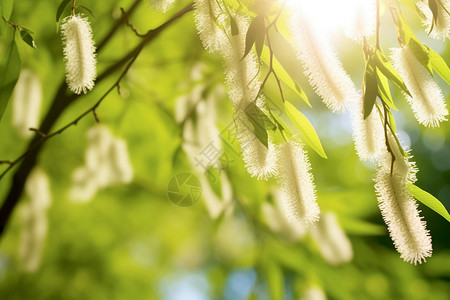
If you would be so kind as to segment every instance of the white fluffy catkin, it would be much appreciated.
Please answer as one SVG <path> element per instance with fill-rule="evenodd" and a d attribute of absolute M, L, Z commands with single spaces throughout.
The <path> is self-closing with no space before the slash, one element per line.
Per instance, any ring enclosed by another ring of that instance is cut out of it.
<path fill-rule="evenodd" d="M 150 5 L 157 11 L 161 12 L 165 12 L 169 10 L 173 5 L 175 1 L 176 0 L 149 0 Z"/>
<path fill-rule="evenodd" d="M 305 67 L 306 73 L 312 86 L 313 86 L 316 92 L 323 100 L 326 105 L 334 112 L 343 112 L 346 108 L 346 102 L 352 99 L 358 98 L 357 92 L 352 81 L 344 69 L 329 41 L 325 33 L 314 26 L 314 23 L 308 19 L 308 15 L 297 12 L 292 15 L 290 23 L 290 28 L 293 34 L 294 42 L 300 59 Z"/>
<path fill-rule="evenodd" d="M 39 117 L 42 100 L 42 90 L 39 78 L 31 71 L 27 69 L 22 69 L 19 79 L 14 90 L 13 107 L 13 125 L 22 137 L 30 137 L 33 133 L 29 128 L 37 128 L 39 124 Z"/>
<path fill-rule="evenodd" d="M 437 12 L 438 12 L 437 16 L 436 23 L 433 24 L 433 14 L 428 5 L 427 1 L 420 1 L 416 3 L 417 7 L 423 12 L 426 18 L 423 22 L 428 29 L 429 32 L 432 27 L 433 29 L 430 34 L 430 36 L 437 39 L 441 39 L 445 40 L 445 39 L 450 37 L 450 17 L 447 11 L 450 12 L 450 0 L 440 0 L 436 1 L 437 5 Z M 442 8 L 441 4 L 444 6 Z"/>
<path fill-rule="evenodd" d="M 64 46 L 63 52 L 66 63 L 66 80 L 69 87 L 74 93 L 78 94 L 85 93 L 93 88 L 96 75 L 96 62 L 95 47 L 92 35 L 92 30 L 87 18 L 84 18 L 79 15 L 74 15 L 66 18 L 62 21 L 61 30 Z"/>
<path fill-rule="evenodd" d="M 412 50 L 408 47 L 396 48 L 392 50 L 392 59 L 395 67 L 404 81 L 412 96 L 405 95 L 412 108 L 415 116 L 419 123 L 429 127 L 436 127 L 440 126 L 440 122 L 447 120 L 448 111 L 446 107 L 445 100 L 441 90 L 431 75 L 419 61 L 415 56 Z"/>
<path fill-rule="evenodd" d="M 282 191 L 284 195 L 284 205 L 288 214 L 287 216 L 291 223 L 296 223 L 311 224 L 319 219 L 320 210 L 316 199 L 315 186 L 313 182 L 313 177 L 310 171 L 310 164 L 306 153 L 301 144 L 294 141 L 288 141 L 278 147 L 278 176 Z"/>
<path fill-rule="evenodd" d="M 385 148 L 384 139 L 384 130 L 382 122 L 377 110 L 375 106 L 369 117 L 364 120 L 363 109 L 363 100 L 361 95 L 360 98 L 350 102 L 350 110 L 352 119 L 353 135 L 356 150 L 358 155 L 361 160 L 368 160 L 377 158 Z"/>
<path fill-rule="evenodd" d="M 33 272 L 37 270 L 40 264 L 42 250 L 44 246 L 45 237 L 47 232 L 47 211 L 51 203 L 50 185 L 47 175 L 42 171 L 38 169 L 34 169 L 29 176 L 25 185 L 25 193 L 28 200 L 22 208 L 22 224 L 21 239 L 19 251 L 19 257 L 21 268 L 28 272 Z"/>
<path fill-rule="evenodd" d="M 204 47 L 210 52 L 214 52 L 220 49 L 222 44 L 227 41 L 227 37 L 225 32 L 223 31 L 226 23 L 225 16 L 220 6 L 218 1 L 214 0 L 194 0 L 194 6 L 195 22 L 199 35 Z"/>
<path fill-rule="evenodd" d="M 237 138 L 239 141 L 243 158 L 247 171 L 252 177 L 256 177 L 260 180 L 266 180 L 276 174 L 277 170 L 276 166 L 277 160 L 275 145 L 269 139 L 268 143 L 268 147 L 262 144 L 249 125 L 243 112 L 237 112 L 235 115 L 235 119 Z"/>
<path fill-rule="evenodd" d="M 248 18 L 238 14 L 234 16 L 239 30 L 239 34 L 234 36 L 229 32 L 230 39 L 223 44 L 221 51 L 225 61 L 226 79 L 229 96 L 235 111 L 236 130 L 246 168 L 250 175 L 259 179 L 266 179 L 274 174 L 276 170 L 276 163 L 275 148 L 269 139 L 268 147 L 265 147 L 256 136 L 246 120 L 245 109 L 254 101 L 259 108 L 264 110 L 265 102 L 264 98 L 258 94 L 261 84 L 258 75 L 258 63 L 256 57 L 252 51 L 243 59 L 245 47 L 245 38 L 249 23 Z"/>
<path fill-rule="evenodd" d="M 348 37 L 359 43 L 363 42 L 364 37 L 368 38 L 374 34 L 376 30 L 376 0 L 359 0 L 357 1 L 351 1 L 351 5 L 347 5 L 351 12 L 351 17 L 347 17 L 345 24 L 345 32 Z"/>
<path fill-rule="evenodd" d="M 133 168 L 130 161 L 127 146 L 125 141 L 117 137 L 113 136 L 109 129 L 105 126 L 97 124 L 87 132 L 88 142 L 88 146 L 85 153 L 85 165 L 75 170 L 72 176 L 73 181 L 73 185 L 70 191 L 70 198 L 75 201 L 82 202 L 87 202 L 96 194 L 97 190 L 106 187 L 117 184 L 125 184 L 131 182 L 133 175 Z"/>
<path fill-rule="evenodd" d="M 409 158 L 402 156 L 398 147 L 392 137 L 390 139 L 390 146 L 394 154 L 395 158 L 391 175 L 391 164 L 392 158 L 391 153 L 386 151 L 380 158 L 378 162 L 378 169 L 375 181 L 375 187 L 378 198 L 378 203 L 384 220 L 387 225 L 391 237 L 397 250 L 405 261 L 414 264 L 421 263 L 431 256 L 432 252 L 431 238 L 429 232 L 426 228 L 426 222 L 420 217 L 416 202 L 408 190 L 408 184 L 413 184 L 416 180 L 416 174 L 417 170 L 414 163 L 409 161 Z"/>
<path fill-rule="evenodd" d="M 322 213 L 321 218 L 315 227 L 311 228 L 311 234 L 317 245 L 324 259 L 330 264 L 335 265 L 346 263 L 352 260 L 353 256 L 353 249 L 350 240 L 340 226 L 334 213 L 328 212 L 325 213 Z"/>

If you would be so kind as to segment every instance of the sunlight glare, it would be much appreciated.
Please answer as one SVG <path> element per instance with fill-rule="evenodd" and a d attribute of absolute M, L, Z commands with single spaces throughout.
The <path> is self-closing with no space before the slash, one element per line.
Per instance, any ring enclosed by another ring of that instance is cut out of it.
<path fill-rule="evenodd" d="M 288 9 L 295 11 L 301 11 L 303 16 L 308 17 L 309 20 L 314 23 L 315 27 L 323 29 L 329 32 L 333 32 L 337 30 L 343 29 L 355 22 L 358 17 L 358 9 L 362 4 L 364 2 L 368 2 L 372 0 L 286 0 Z"/>

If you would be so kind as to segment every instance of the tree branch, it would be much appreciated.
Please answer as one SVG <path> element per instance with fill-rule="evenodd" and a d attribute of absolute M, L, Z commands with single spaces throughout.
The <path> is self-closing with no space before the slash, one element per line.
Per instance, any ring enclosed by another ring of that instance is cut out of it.
<path fill-rule="evenodd" d="M 2 236 L 10 217 L 22 194 L 26 180 L 30 172 L 37 165 L 37 158 L 45 141 L 61 133 L 70 127 L 76 125 L 78 121 L 91 112 L 95 110 L 112 90 L 119 85 L 120 82 L 139 55 L 143 48 L 157 37 L 161 32 L 175 21 L 193 9 L 191 3 L 167 21 L 158 27 L 147 32 L 139 44 L 122 58 L 99 75 L 97 79 L 97 84 L 125 65 L 126 67 L 112 87 L 97 101 L 95 105 L 79 116 L 73 121 L 59 129 L 49 134 L 51 129 L 60 116 L 67 108 L 72 103 L 82 95 L 67 94 L 67 86 L 64 82 L 60 87 L 54 98 L 51 106 L 38 131 L 42 134 L 36 134 L 30 143 L 26 151 L 15 160 L 8 162 L 9 166 L 0 176 L 0 179 L 17 164 L 22 161 L 18 169 L 14 175 L 12 184 L 8 194 L 0 210 L 0 236 Z M 101 45 L 105 45 L 113 35 L 112 33 L 110 37 L 106 37 Z M 110 32 L 116 32 L 117 23 Z M 123 23 L 124 19 L 120 19 L 118 22 Z M 140 0 L 137 0 L 132 7 L 137 4 Z"/>

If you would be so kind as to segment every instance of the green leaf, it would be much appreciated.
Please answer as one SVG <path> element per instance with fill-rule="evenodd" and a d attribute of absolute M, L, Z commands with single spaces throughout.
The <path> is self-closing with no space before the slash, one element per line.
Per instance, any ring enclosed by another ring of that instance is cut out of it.
<path fill-rule="evenodd" d="M 432 68 L 448 83 L 446 84 L 450 84 L 450 70 L 444 59 L 437 53 L 432 49 L 426 46 L 425 46 L 429 52 L 430 63 Z"/>
<path fill-rule="evenodd" d="M 272 131 L 276 130 L 276 126 L 264 113 L 261 109 L 259 109 L 253 102 L 245 108 L 245 113 L 249 122 L 251 123 L 254 132 L 256 136 L 261 142 L 263 144 L 268 148 L 268 135 L 267 130 L 272 130 Z"/>
<path fill-rule="evenodd" d="M 7 20 L 9 20 L 13 9 L 14 0 L 0 0 L 0 37 L 6 36 L 7 28 L 11 26 L 5 22 L 2 18 L 3 17 Z"/>
<path fill-rule="evenodd" d="M 432 31 L 435 25 L 437 25 L 439 12 L 438 10 L 438 6 L 435 0 L 428 0 L 428 5 L 431 11 L 433 16 L 432 25 L 428 34 L 430 34 Z"/>
<path fill-rule="evenodd" d="M 376 61 L 376 67 L 390 80 L 407 94 L 410 96 L 412 95 L 410 93 L 404 82 L 400 76 L 391 65 L 385 56 L 381 51 L 376 51 L 375 54 L 374 58 Z"/>
<path fill-rule="evenodd" d="M 289 42 L 286 40 L 280 32 L 271 29 L 269 32 L 269 37 L 271 41 L 271 44 L 274 55 L 283 68 L 290 77 L 295 84 L 295 87 L 299 94 L 305 101 L 309 106 L 311 106 L 308 100 L 307 96 L 301 88 L 301 84 L 304 80 L 304 76 L 302 72 L 302 66 L 299 60 L 298 60 L 296 52 Z"/>
<path fill-rule="evenodd" d="M 289 93 L 294 94 L 297 99 L 304 101 L 310 108 L 311 106 L 306 94 L 298 84 L 292 78 L 286 71 L 277 59 L 276 57 L 273 57 L 272 62 L 272 67 L 277 76 L 281 82 L 283 90 L 284 96 L 287 97 Z M 270 62 L 270 55 L 268 47 L 264 48 L 262 53 L 261 58 L 267 67 L 267 71 L 268 73 Z M 266 83 L 264 90 L 266 90 Z M 278 90 L 278 96 L 280 96 Z M 270 80 L 273 76 L 268 79 Z"/>
<path fill-rule="evenodd" d="M 258 14 L 252 21 L 248 29 L 246 36 L 246 41 L 244 54 L 242 58 L 243 59 L 246 57 L 252 48 L 257 38 L 258 34 L 261 34 L 261 31 L 265 32 L 265 26 L 264 17 L 259 15 Z"/>
<path fill-rule="evenodd" d="M 376 72 L 378 87 L 378 97 L 386 104 L 391 108 L 398 111 L 398 110 L 395 106 L 390 91 L 389 84 L 387 79 L 377 68 Z"/>
<path fill-rule="evenodd" d="M 21 27 L 20 35 L 21 35 L 22 40 L 26 43 L 31 47 L 35 49 L 37 48 L 34 40 L 32 36 L 33 32 L 30 30 L 23 27 Z"/>
<path fill-rule="evenodd" d="M 7 105 L 20 74 L 21 61 L 15 40 L 15 31 L 12 27 L 8 29 L 8 37 L 7 41 L 9 41 L 5 46 L 3 53 L 1 53 L 0 66 L 0 74 L 2 74 L 0 78 L 0 121 L 5 111 L 7 106 Z"/>
<path fill-rule="evenodd" d="M 260 59 L 263 48 L 265 39 L 265 30 L 259 30 L 257 33 L 256 39 L 255 42 L 255 48 L 257 55 L 258 59 L 259 57 Z"/>
<path fill-rule="evenodd" d="M 388 119 L 390 126 L 392 129 L 395 134 L 397 132 L 396 123 L 393 115 L 390 110 L 387 110 L 388 115 Z"/>
<path fill-rule="evenodd" d="M 442 203 L 436 198 L 432 195 L 418 187 L 416 185 L 410 184 L 409 186 L 408 184 L 408 189 L 412 196 L 422 203 L 430 208 L 450 222 L 450 216 L 448 212 Z"/>
<path fill-rule="evenodd" d="M 85 6 L 80 4 L 76 4 L 78 5 L 75 7 L 80 8 L 82 8 L 83 9 L 94 18 L 95 18 L 95 16 L 91 10 Z"/>
<path fill-rule="evenodd" d="M 423 17 L 425 17 L 424 16 L 421 10 L 418 8 L 413 0 L 400 0 L 403 4 L 420 16 Z"/>
<path fill-rule="evenodd" d="M 64 10 L 71 1 L 72 0 L 63 0 L 60 4 L 57 10 L 56 17 L 56 22 L 59 22 L 60 19 L 62 14 L 64 11 Z"/>
<path fill-rule="evenodd" d="M 418 60 L 427 70 L 429 72 L 431 76 L 434 76 L 433 73 L 431 66 L 430 61 L 429 53 L 425 47 L 416 37 L 412 37 L 408 43 L 408 47 L 410 48 L 414 55 Z"/>
<path fill-rule="evenodd" d="M 233 36 L 235 36 L 239 34 L 239 29 L 236 21 L 234 17 L 230 14 L 230 18 L 231 32 Z"/>
<path fill-rule="evenodd" d="M 415 35 L 413 33 L 405 21 L 402 15 L 401 14 L 397 14 L 398 19 L 398 24 L 396 24 L 397 30 L 400 38 L 403 42 L 403 44 L 408 44 L 411 37 Z"/>
<path fill-rule="evenodd" d="M 1 0 L 0 3 L 0 20 L 2 16 L 3 17 L 7 20 L 9 20 L 12 13 L 13 8 L 14 0 Z"/>
<path fill-rule="evenodd" d="M 377 82 L 377 78 L 373 66 L 371 66 L 372 61 L 370 58 L 367 64 L 365 73 L 364 78 L 364 97 L 363 95 L 364 103 L 363 108 L 364 120 L 368 117 L 372 111 L 375 104 L 378 93 Z"/>
<path fill-rule="evenodd" d="M 289 102 L 287 100 L 284 104 L 285 109 L 288 116 L 294 124 L 298 130 L 301 136 L 301 140 L 307 144 L 323 158 L 327 158 L 327 157 L 321 143 L 319 138 L 314 128 L 311 124 L 309 120 Z"/>

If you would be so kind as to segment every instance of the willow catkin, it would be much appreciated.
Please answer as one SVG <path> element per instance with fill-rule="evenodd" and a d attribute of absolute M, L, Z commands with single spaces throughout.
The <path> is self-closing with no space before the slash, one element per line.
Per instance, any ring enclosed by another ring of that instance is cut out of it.
<path fill-rule="evenodd" d="M 360 0 L 356 1 L 351 1 L 351 5 L 347 5 L 347 7 L 351 12 L 351 16 L 346 18 L 345 22 L 345 31 L 346 35 L 358 43 L 362 43 L 364 38 L 368 38 L 374 34 L 376 30 L 376 0 Z"/>
<path fill-rule="evenodd" d="M 428 1 L 418 1 L 416 4 L 418 8 L 422 11 L 426 18 L 422 23 L 427 27 L 431 37 L 444 40 L 450 37 L 450 15 L 447 13 L 450 12 L 450 0 L 438 0 L 440 1 L 435 1 L 437 5 L 437 18 L 435 18 L 436 23 L 433 20 L 433 14 L 428 5 Z"/>
<path fill-rule="evenodd" d="M 358 155 L 361 160 L 368 160 L 377 158 L 381 154 L 386 145 L 382 142 L 384 138 L 384 130 L 382 121 L 376 108 L 374 108 L 370 115 L 364 120 L 363 107 L 363 101 L 362 96 L 360 98 L 350 102 L 350 111 L 352 119 L 353 135 L 356 150 Z"/>
<path fill-rule="evenodd" d="M 175 1 L 176 0 L 149 0 L 150 5 L 157 11 L 164 12 L 168 11 L 173 5 Z"/>
<path fill-rule="evenodd" d="M 33 133 L 29 128 L 37 128 L 39 124 L 39 118 L 42 101 L 42 90 L 40 80 L 31 70 L 23 69 L 20 74 L 20 76 L 14 90 L 13 105 L 13 125 L 22 137 L 30 137 Z"/>
<path fill-rule="evenodd" d="M 195 21 L 198 32 L 203 45 L 209 52 L 214 52 L 220 49 L 222 45 L 227 39 L 226 33 L 224 31 L 225 23 L 226 25 L 225 15 L 222 10 L 218 1 L 202 0 L 194 0 L 194 7 Z"/>
<path fill-rule="evenodd" d="M 74 93 L 78 94 L 85 93 L 93 88 L 96 75 L 96 62 L 95 47 L 92 35 L 92 30 L 87 18 L 84 18 L 79 15 L 73 15 L 64 19 L 61 26 L 61 30 L 64 46 L 63 52 L 66 63 L 66 80 L 69 87 Z"/>
<path fill-rule="evenodd" d="M 333 49 L 325 33 L 317 28 L 311 20 L 309 15 L 298 12 L 292 15 L 290 22 L 290 28 L 293 34 L 294 42 L 300 59 L 305 67 L 305 72 L 316 92 L 323 100 L 326 105 L 334 112 L 343 112 L 346 108 L 347 101 L 358 98 L 357 92 L 352 81 L 343 68 L 341 63 Z"/>
<path fill-rule="evenodd" d="M 394 66 L 400 74 L 412 96 L 404 95 L 411 106 L 417 121 L 427 127 L 436 127 L 440 126 L 440 122 L 447 120 L 448 111 L 446 107 L 445 100 L 441 90 L 431 75 L 415 56 L 412 50 L 408 47 L 392 49 L 392 58 Z"/>
<path fill-rule="evenodd" d="M 351 261 L 353 257 L 353 249 L 350 240 L 340 226 L 334 213 L 328 212 L 326 213 L 322 213 L 321 218 L 317 223 L 317 225 L 311 229 L 311 234 L 316 243 L 323 258 L 329 263 L 333 265 L 337 265 Z"/>
<path fill-rule="evenodd" d="M 73 185 L 70 191 L 70 198 L 74 201 L 83 202 L 87 202 L 95 195 L 98 190 L 112 185 L 131 182 L 133 175 L 133 168 L 130 161 L 127 146 L 125 141 L 117 137 L 113 136 L 109 129 L 105 126 L 97 124 L 87 132 L 88 142 L 88 146 L 85 153 L 85 165 L 76 169 L 72 176 Z"/>
<path fill-rule="evenodd" d="M 420 217 L 416 202 L 408 190 L 408 185 L 416 182 L 416 174 L 417 170 L 414 163 L 409 161 L 409 157 L 404 157 L 401 153 L 393 138 L 390 138 L 390 147 L 392 152 L 395 157 L 394 163 L 392 166 L 392 154 L 387 151 L 381 156 L 378 162 L 378 168 L 375 183 L 375 187 L 378 199 L 378 203 L 384 220 L 387 225 L 391 237 L 397 250 L 405 261 L 416 264 L 421 263 L 431 256 L 432 252 L 431 238 L 429 232 L 426 228 L 426 222 Z"/>
<path fill-rule="evenodd" d="M 248 18 L 238 14 L 234 16 L 240 34 L 233 36 L 229 34 L 230 40 L 223 44 L 221 51 L 225 61 L 226 79 L 229 97 L 233 105 L 235 112 L 235 119 L 237 138 L 239 141 L 244 162 L 248 173 L 253 177 L 265 180 L 275 174 L 276 170 L 276 159 L 275 148 L 272 142 L 268 140 L 268 147 L 262 144 L 253 131 L 247 120 L 245 110 L 251 105 L 256 104 L 260 109 L 265 110 L 265 100 L 259 93 L 261 83 L 258 77 L 258 62 L 252 50 L 247 56 L 243 57 L 245 49 L 245 37 L 249 24 Z"/>
<path fill-rule="evenodd" d="M 286 208 L 287 216 L 290 222 L 297 223 L 310 224 L 318 220 L 320 211 L 316 198 L 315 187 L 312 174 L 310 172 L 310 164 L 306 153 L 301 144 L 294 141 L 288 141 L 278 147 L 278 176 L 282 191 L 284 195 L 284 205 Z"/>
<path fill-rule="evenodd" d="M 275 146 L 269 139 L 267 147 L 263 144 L 261 142 L 253 131 L 248 122 L 245 115 L 241 112 L 237 112 L 235 115 L 235 119 L 237 138 L 239 141 L 243 158 L 247 171 L 252 177 L 256 177 L 260 180 L 266 180 L 277 173 L 277 159 Z"/>
<path fill-rule="evenodd" d="M 42 171 L 38 169 L 34 169 L 30 174 L 25 185 L 25 194 L 28 199 L 22 209 L 22 222 L 21 239 L 19 251 L 19 256 L 21 268 L 28 272 L 33 272 L 37 270 L 40 264 L 42 251 L 43 249 L 48 226 L 47 221 L 47 211 L 50 206 L 51 202 L 50 184 L 47 175 Z"/>

